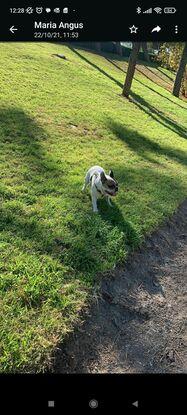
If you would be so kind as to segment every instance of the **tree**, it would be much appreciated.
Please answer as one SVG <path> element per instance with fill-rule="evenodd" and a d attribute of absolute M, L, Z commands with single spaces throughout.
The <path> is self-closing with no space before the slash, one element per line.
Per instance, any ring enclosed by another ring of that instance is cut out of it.
<path fill-rule="evenodd" d="M 185 72 L 185 68 L 187 63 L 187 42 L 186 42 L 182 53 L 179 65 L 176 76 L 173 89 L 173 95 L 177 97 L 179 97 L 180 91 L 181 86 L 183 78 Z"/>
<path fill-rule="evenodd" d="M 186 96 L 184 97 L 187 98 L 187 65 L 185 71 L 184 75 L 184 79 L 182 87 L 182 95 Z"/>
<path fill-rule="evenodd" d="M 144 55 L 145 60 L 148 62 L 150 61 L 148 51 L 147 42 L 142 42 L 142 48 Z"/>
<path fill-rule="evenodd" d="M 185 59 L 185 54 L 187 54 L 186 49 L 186 44 L 179 42 L 174 42 L 172 43 L 163 43 L 160 47 L 160 49 L 156 59 L 159 63 L 162 66 L 177 73 L 173 89 L 173 94 L 178 97 L 180 93 L 186 97 L 187 93 L 187 58 Z M 186 70 L 184 69 L 186 65 Z"/>
<path fill-rule="evenodd" d="M 180 42 L 181 43 L 177 42 L 170 43 L 164 42 L 166 43 L 161 44 L 158 55 L 157 54 L 156 61 L 160 63 L 160 65 L 168 69 L 176 72 L 177 71 L 181 56 L 182 52 L 183 52 L 184 44 Z"/>
<path fill-rule="evenodd" d="M 135 70 L 136 63 L 138 58 L 138 54 L 140 49 L 140 43 L 138 42 L 134 42 L 133 45 L 131 53 L 129 59 L 128 67 L 125 81 L 123 89 L 122 95 L 126 97 L 129 97 L 129 95 L 133 78 Z"/>

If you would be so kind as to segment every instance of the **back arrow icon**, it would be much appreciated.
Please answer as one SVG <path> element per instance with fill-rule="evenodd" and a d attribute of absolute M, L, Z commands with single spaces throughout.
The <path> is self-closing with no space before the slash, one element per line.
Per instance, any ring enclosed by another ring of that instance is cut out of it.
<path fill-rule="evenodd" d="M 12 31 L 10 32 L 14 34 L 14 31 L 19 30 L 13 26 L 8 30 Z"/>

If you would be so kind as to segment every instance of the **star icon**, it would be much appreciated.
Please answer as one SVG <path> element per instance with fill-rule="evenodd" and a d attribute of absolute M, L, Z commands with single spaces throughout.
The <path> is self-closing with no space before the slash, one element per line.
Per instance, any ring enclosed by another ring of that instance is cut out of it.
<path fill-rule="evenodd" d="M 137 28 L 134 24 L 133 26 L 129 27 L 130 31 L 130 33 L 137 33 L 138 27 Z"/>

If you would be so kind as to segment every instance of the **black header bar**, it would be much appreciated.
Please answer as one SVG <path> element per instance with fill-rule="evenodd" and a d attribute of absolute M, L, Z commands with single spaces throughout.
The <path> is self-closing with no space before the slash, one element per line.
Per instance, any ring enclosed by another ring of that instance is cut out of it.
<path fill-rule="evenodd" d="M 133 41 L 183 41 L 187 40 L 187 26 L 186 22 L 187 10 L 187 2 L 183 5 L 176 1 L 151 1 L 147 2 L 137 1 L 123 2 L 109 2 L 105 4 L 94 1 L 85 3 L 85 6 L 80 2 L 60 1 L 62 2 L 51 0 L 34 2 L 29 1 L 9 1 L 5 4 L 1 6 L 0 23 L 1 30 L 0 35 L 0 41 L 90 41 L 120 41 L 124 40 Z"/>

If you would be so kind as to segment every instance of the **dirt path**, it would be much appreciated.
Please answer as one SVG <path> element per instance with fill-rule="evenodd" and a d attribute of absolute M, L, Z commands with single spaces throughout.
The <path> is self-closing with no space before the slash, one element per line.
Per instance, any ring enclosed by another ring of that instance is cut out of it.
<path fill-rule="evenodd" d="M 116 269 L 112 274 L 103 280 L 99 298 L 88 312 L 84 322 L 69 338 L 57 354 L 55 364 L 54 371 L 60 373 L 124 373 L 185 372 L 187 368 L 187 355 L 185 355 L 185 317 L 186 313 L 185 296 L 187 281 L 187 201 L 185 201 L 171 219 L 158 231 L 153 233 L 145 242 L 139 250 L 130 257 L 124 267 Z"/>

